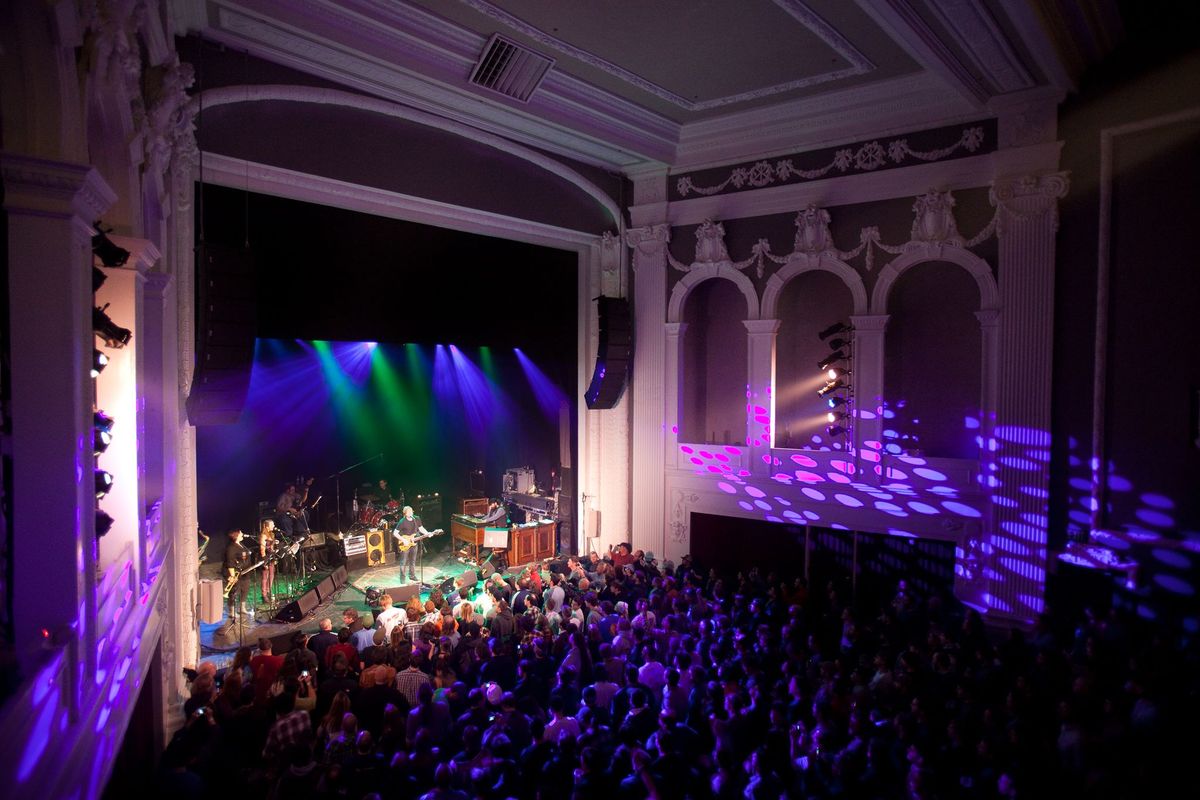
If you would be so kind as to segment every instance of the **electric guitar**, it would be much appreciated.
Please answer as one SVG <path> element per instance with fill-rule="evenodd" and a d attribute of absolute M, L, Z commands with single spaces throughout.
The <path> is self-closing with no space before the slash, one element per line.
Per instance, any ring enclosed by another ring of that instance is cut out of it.
<path fill-rule="evenodd" d="M 397 539 L 397 552 L 404 552 L 416 545 L 420 541 L 444 533 L 444 529 L 437 529 L 427 533 L 420 533 L 409 536 L 402 535 L 397 532 L 393 532 L 393 536 Z"/>

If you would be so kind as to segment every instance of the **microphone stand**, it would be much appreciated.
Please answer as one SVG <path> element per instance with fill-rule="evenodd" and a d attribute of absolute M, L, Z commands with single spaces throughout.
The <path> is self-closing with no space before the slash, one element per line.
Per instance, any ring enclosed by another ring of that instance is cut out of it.
<path fill-rule="evenodd" d="M 368 458 L 337 471 L 325 479 L 336 479 L 336 499 L 338 508 L 336 515 L 339 538 L 342 536 L 341 524 L 342 509 L 340 497 L 340 479 L 341 475 L 364 464 L 368 463 L 377 459 L 382 459 L 384 454 L 380 453 L 375 456 Z"/>

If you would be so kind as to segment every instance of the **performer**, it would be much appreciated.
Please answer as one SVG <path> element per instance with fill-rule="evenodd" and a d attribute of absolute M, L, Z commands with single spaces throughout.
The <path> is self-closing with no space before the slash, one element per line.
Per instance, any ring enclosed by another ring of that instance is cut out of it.
<path fill-rule="evenodd" d="M 504 505 L 498 501 L 494 500 L 490 502 L 487 514 L 482 517 L 480 521 L 485 524 L 495 527 L 506 527 L 507 519 L 507 511 Z"/>
<path fill-rule="evenodd" d="M 237 619 L 244 608 L 249 588 L 249 576 L 241 573 L 251 565 L 251 555 L 249 549 L 242 545 L 243 532 L 239 529 L 233 529 L 228 535 L 229 543 L 225 551 L 223 565 L 226 582 L 235 581 L 234 587 L 228 594 L 230 619 Z"/>
<path fill-rule="evenodd" d="M 433 535 L 423 527 L 420 517 L 415 516 L 412 506 L 403 506 L 403 515 L 393 532 L 393 536 L 398 538 L 401 543 L 418 534 L 428 536 Z M 418 580 L 416 570 L 418 550 L 422 545 L 418 542 L 415 546 L 410 546 L 402 555 L 402 563 L 401 574 L 407 573 L 410 580 Z"/>
<path fill-rule="evenodd" d="M 274 558 L 277 554 L 279 544 L 275 534 L 276 529 L 274 519 L 264 519 L 261 524 L 260 531 L 259 550 L 260 558 L 266 562 L 261 568 L 261 594 L 264 602 L 274 603 L 273 587 L 276 575 L 276 564 Z"/>
<path fill-rule="evenodd" d="M 299 534 L 306 537 L 309 531 L 303 507 L 308 495 L 308 491 L 315 479 L 310 478 L 303 484 L 302 489 L 298 489 L 296 482 L 287 484 L 284 491 L 279 497 L 276 504 L 276 522 L 283 531 L 286 538 L 293 539 Z"/>

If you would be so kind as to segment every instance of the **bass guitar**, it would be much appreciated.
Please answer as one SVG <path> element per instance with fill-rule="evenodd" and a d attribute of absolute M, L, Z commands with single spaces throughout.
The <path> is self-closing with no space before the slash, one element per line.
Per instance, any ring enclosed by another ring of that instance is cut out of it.
<path fill-rule="evenodd" d="M 420 533 L 408 536 L 401 535 L 397 532 L 393 532 L 393 536 L 397 539 L 397 552 L 404 552 L 410 549 L 420 541 L 444 533 L 444 529 L 437 529 L 427 533 Z"/>

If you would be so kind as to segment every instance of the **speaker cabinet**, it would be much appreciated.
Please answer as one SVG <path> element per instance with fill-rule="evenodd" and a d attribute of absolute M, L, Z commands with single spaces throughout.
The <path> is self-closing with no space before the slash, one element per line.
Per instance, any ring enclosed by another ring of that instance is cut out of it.
<path fill-rule="evenodd" d="M 276 622 L 292 623 L 301 622 L 319 603 L 318 591 L 311 589 L 299 598 L 285 606 L 273 617 Z"/>
<path fill-rule="evenodd" d="M 389 535 L 387 531 L 379 530 L 369 530 L 366 535 L 367 543 L 367 558 L 368 566 L 379 566 L 387 563 L 387 557 L 386 548 Z"/>
<path fill-rule="evenodd" d="M 257 295 L 255 265 L 249 250 L 206 243 L 198 252 L 196 262 L 197 284 L 196 364 L 192 388 L 186 404 L 189 418 L 194 425 L 216 425 L 237 423 L 244 407 L 252 369 L 257 328 Z"/>
<path fill-rule="evenodd" d="M 321 581 L 316 588 L 319 598 L 323 601 L 331 597 L 336 590 L 333 576 L 329 575 Z"/>
<path fill-rule="evenodd" d="M 595 366 L 590 384 L 585 394 L 585 400 L 589 409 L 611 409 L 618 403 L 625 389 L 631 364 L 633 344 L 631 311 L 627 299 L 601 296 L 597 298 L 598 304 L 598 348 Z"/>
<path fill-rule="evenodd" d="M 394 606 L 403 607 L 411 598 L 419 596 L 421 587 L 420 583 L 415 582 L 410 584 L 388 588 L 384 592 L 392 597 Z"/>

